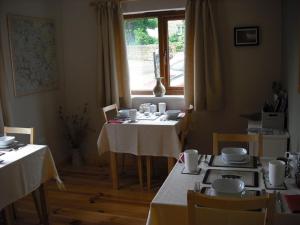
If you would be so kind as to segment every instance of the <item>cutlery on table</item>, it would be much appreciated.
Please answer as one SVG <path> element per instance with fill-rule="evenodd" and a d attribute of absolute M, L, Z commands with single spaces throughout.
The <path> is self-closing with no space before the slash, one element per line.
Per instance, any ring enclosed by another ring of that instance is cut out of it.
<path fill-rule="evenodd" d="M 202 159 L 203 155 L 199 155 L 198 160 L 198 164 L 199 166 L 202 161 Z"/>
<path fill-rule="evenodd" d="M 205 153 L 204 162 L 204 163 L 208 164 L 209 162 L 208 154 L 207 156 Z"/>
<path fill-rule="evenodd" d="M 278 190 L 278 192 L 275 191 L 276 195 L 276 199 L 278 203 L 280 208 L 280 212 L 283 213 L 284 211 L 284 209 L 282 199 L 281 194 Z"/>

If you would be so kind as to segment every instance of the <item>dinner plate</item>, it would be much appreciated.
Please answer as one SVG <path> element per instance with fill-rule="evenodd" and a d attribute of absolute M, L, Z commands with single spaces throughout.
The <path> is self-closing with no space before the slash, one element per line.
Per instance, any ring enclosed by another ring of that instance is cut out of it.
<path fill-rule="evenodd" d="M 232 161 L 226 160 L 223 156 L 222 159 L 225 163 L 230 164 L 244 164 L 249 163 L 250 159 L 250 157 L 246 157 L 243 161 Z"/>
<path fill-rule="evenodd" d="M 10 148 L 14 146 L 14 144 L 9 144 L 11 145 L 0 145 L 0 149 L 5 149 Z"/>

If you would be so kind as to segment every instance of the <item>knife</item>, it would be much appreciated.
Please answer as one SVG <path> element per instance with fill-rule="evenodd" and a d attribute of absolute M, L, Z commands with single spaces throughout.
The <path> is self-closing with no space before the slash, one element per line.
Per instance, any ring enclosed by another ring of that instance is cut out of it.
<path fill-rule="evenodd" d="M 203 155 L 199 155 L 198 160 L 198 165 L 200 165 Z"/>

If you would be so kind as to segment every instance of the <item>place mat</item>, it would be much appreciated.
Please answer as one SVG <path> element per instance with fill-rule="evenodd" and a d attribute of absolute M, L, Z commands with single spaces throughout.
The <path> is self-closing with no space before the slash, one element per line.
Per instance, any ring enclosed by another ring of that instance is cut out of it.
<path fill-rule="evenodd" d="M 208 166 L 215 167 L 222 167 L 239 168 L 257 168 L 257 157 L 253 156 L 249 156 L 249 162 L 245 163 L 246 164 L 234 163 L 230 164 L 226 162 L 223 160 L 221 155 L 217 155 L 219 156 L 211 156 L 209 161 Z"/>
<path fill-rule="evenodd" d="M 286 201 L 288 206 L 291 211 L 291 212 L 296 213 L 300 213 L 300 195 L 284 195 Z"/>
<path fill-rule="evenodd" d="M 121 124 L 126 120 L 122 119 L 112 119 L 107 122 L 110 124 Z"/>
<path fill-rule="evenodd" d="M 247 190 L 240 196 L 237 197 L 248 197 L 259 196 L 261 195 L 261 191 L 255 190 Z M 202 187 L 201 189 L 201 193 L 211 196 L 216 196 L 215 191 L 214 192 L 213 188 L 209 187 Z"/>
<path fill-rule="evenodd" d="M 186 170 L 185 167 L 184 167 L 181 172 L 181 174 L 186 174 L 195 175 L 199 175 L 201 171 L 201 169 L 199 166 L 196 171 L 192 172 Z"/>
<path fill-rule="evenodd" d="M 269 190 L 287 190 L 287 186 L 286 186 L 285 182 L 282 184 L 278 186 L 274 186 L 270 184 L 269 179 L 268 171 L 263 171 L 263 178 L 265 186 L 266 189 Z"/>
<path fill-rule="evenodd" d="M 208 169 L 205 174 L 203 181 L 204 184 L 212 184 L 214 180 L 221 178 L 226 178 L 237 179 L 237 178 L 242 180 L 245 182 L 245 186 L 248 187 L 258 187 L 258 172 L 254 171 L 247 171 L 229 170 L 209 169 Z"/>

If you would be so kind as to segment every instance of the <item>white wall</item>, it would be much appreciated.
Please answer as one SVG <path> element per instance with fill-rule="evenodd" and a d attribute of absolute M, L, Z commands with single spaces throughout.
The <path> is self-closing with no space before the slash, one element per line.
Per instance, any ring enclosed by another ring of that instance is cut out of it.
<path fill-rule="evenodd" d="M 244 132 L 247 127 L 247 121 L 238 115 L 242 114 L 256 112 L 260 111 L 265 100 L 270 97 L 272 81 L 281 79 L 281 0 L 251 0 L 247 1 L 241 0 L 218 0 L 215 5 L 216 9 L 215 14 L 221 54 L 221 58 L 225 88 L 225 109 L 218 112 L 201 112 L 196 114 L 194 119 L 192 137 L 191 135 L 190 144 L 205 152 L 211 152 L 212 148 L 212 132 L 216 131 L 223 132 Z M 250 26 L 255 25 L 260 27 L 261 37 L 261 42 L 259 46 L 237 48 L 233 46 L 233 30 L 235 26 Z"/>
<path fill-rule="evenodd" d="M 283 72 L 288 90 L 288 98 L 289 102 L 288 115 L 288 128 L 290 135 L 290 150 L 300 152 L 300 90 L 298 90 L 300 83 L 299 58 L 300 44 L 300 37 L 299 33 L 300 21 L 300 16 L 299 12 L 300 6 L 300 2 L 297 0 L 288 0 L 283 2 L 284 6 L 283 35 L 284 40 L 283 43 L 283 50 L 284 48 L 283 57 L 284 67 Z"/>
<path fill-rule="evenodd" d="M 88 138 L 82 148 L 85 160 L 93 164 L 97 163 L 99 159 L 96 146 L 97 139 L 104 120 L 102 110 L 102 103 L 97 101 L 96 95 L 97 58 L 97 18 L 95 8 L 90 6 L 91 0 L 62 0 L 62 15 L 64 55 L 64 61 L 66 80 L 65 90 L 66 94 L 66 101 L 69 111 L 75 111 L 85 103 L 88 103 L 89 117 L 90 115 L 89 126 L 90 128 Z"/>
<path fill-rule="evenodd" d="M 62 48 L 60 40 L 61 33 L 60 18 L 61 13 L 59 0 L 2 0 L 0 3 L 0 18 L 1 22 L 0 26 L 1 30 L 1 44 L 3 49 L 4 67 L 4 80 L 5 84 L 2 84 L 7 97 L 6 106 L 9 113 L 10 123 L 9 125 L 15 126 L 28 127 L 32 126 L 36 128 L 36 142 L 40 144 L 49 144 L 55 159 L 58 164 L 66 158 L 67 152 L 62 143 L 62 137 L 61 127 L 57 117 L 58 104 L 62 103 L 61 99 L 63 96 L 63 87 Z M 53 90 L 25 96 L 16 97 L 14 96 L 12 72 L 7 27 L 7 14 L 14 14 L 18 15 L 38 17 L 54 19 L 56 23 L 57 39 L 57 50 L 59 69 L 59 74 L 61 78 L 60 88 L 57 90 Z"/>

